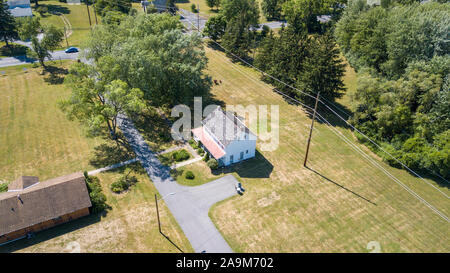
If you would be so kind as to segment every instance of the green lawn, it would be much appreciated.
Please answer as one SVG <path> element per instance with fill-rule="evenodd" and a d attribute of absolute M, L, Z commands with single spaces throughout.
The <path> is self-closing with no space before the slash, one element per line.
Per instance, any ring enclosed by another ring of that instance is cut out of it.
<path fill-rule="evenodd" d="M 69 121 L 58 107 L 56 103 L 69 95 L 70 91 L 63 84 L 52 84 L 47 81 L 53 80 L 48 74 L 40 75 L 42 68 L 31 68 L 31 64 L 17 67 L 0 68 L 0 71 L 4 71 L 5 75 L 0 77 L 0 144 L 0 180 L 12 181 L 21 175 L 30 175 L 39 176 L 43 180 L 77 171 L 94 169 L 96 167 L 90 165 L 90 160 L 94 158 L 94 147 L 104 142 L 99 139 L 86 138 L 82 130 L 77 122 Z M 22 70 L 27 67 L 26 71 Z"/>
<path fill-rule="evenodd" d="M 91 215 L 39 233 L 31 240 L 22 240 L 0 247 L 0 252 L 66 252 L 71 249 L 67 247 L 72 242 L 78 242 L 81 252 L 100 252 L 104 253 L 117 252 L 175 252 L 179 252 L 174 246 L 159 233 L 154 195 L 157 191 L 138 162 L 133 165 L 135 170 L 129 174 L 135 176 L 139 181 L 126 192 L 121 194 L 114 194 L 109 189 L 109 185 L 120 177 L 124 172 L 129 173 L 126 167 L 98 175 L 104 192 L 107 197 L 107 203 L 111 208 L 103 215 Z M 192 248 L 165 204 L 161 199 L 158 203 L 162 230 L 167 236 L 185 252 L 193 252 Z"/>
<path fill-rule="evenodd" d="M 246 191 L 242 197 L 234 197 L 214 206 L 210 214 L 217 227 L 235 251 L 244 252 L 367 252 L 367 244 L 372 241 L 379 241 L 382 252 L 448 252 L 450 248 L 450 233 L 448 223 L 398 185 L 347 145 L 324 124 L 316 123 L 308 163 L 309 169 L 303 167 L 304 154 L 311 121 L 299 107 L 288 103 L 279 95 L 272 91 L 272 87 L 261 82 L 258 73 L 249 68 L 233 64 L 221 53 L 208 48 L 209 72 L 213 79 L 222 80 L 222 84 L 214 86 L 212 92 L 216 99 L 231 104 L 280 105 L 280 139 L 278 148 L 273 151 L 261 151 L 260 163 L 252 162 L 253 168 L 242 168 L 241 173 L 236 172 Z M 418 194 L 447 215 L 450 215 L 450 202 L 447 198 L 425 183 L 402 170 L 380 164 Z M 335 128 L 355 141 L 351 132 L 337 124 Z M 427 180 L 448 195 L 449 189 Z M 346 74 L 346 83 L 351 85 L 353 76 Z M 365 146 L 357 145 L 378 160 Z"/>
<path fill-rule="evenodd" d="M 0 75 L 0 188 L 6 182 L 12 181 L 21 175 L 39 176 L 40 181 L 74 172 L 99 168 L 129 159 L 132 155 L 116 150 L 115 145 L 96 138 L 87 138 L 78 122 L 68 120 L 57 106 L 58 101 L 70 95 L 70 90 L 60 82 L 59 77 L 63 77 L 64 73 L 55 69 L 55 76 L 41 75 L 42 68 L 32 68 L 31 64 L 0 69 L 6 75 Z M 92 215 L 39 233 L 31 240 L 21 240 L 0 248 L 0 252 L 6 251 L 35 252 L 64 252 L 71 241 L 79 242 L 82 252 L 178 252 L 175 248 L 158 233 L 154 197 L 156 190 L 146 174 L 136 163 L 135 170 L 131 175 L 135 175 L 139 182 L 125 193 L 118 195 L 111 192 L 108 186 L 125 172 L 124 168 L 98 175 L 111 208 L 105 216 Z M 185 251 L 192 252 L 192 248 L 162 200 L 159 204 L 163 232 Z M 49 65 L 59 65 L 59 62 L 49 62 Z M 67 67 L 70 60 L 62 64 Z"/>
<path fill-rule="evenodd" d="M 45 5 L 49 8 L 49 13 L 44 15 L 41 19 L 41 24 L 52 24 L 62 29 L 64 28 L 64 22 L 61 16 L 64 16 L 70 23 L 72 30 L 72 34 L 68 38 L 69 46 L 75 46 L 79 47 L 86 39 L 90 30 L 89 18 L 86 5 L 69 5 L 65 3 L 57 1 L 45 1 L 40 3 L 41 7 Z M 94 11 L 91 5 L 90 7 L 91 23 L 94 27 L 95 23 Z M 67 46 L 65 39 L 61 44 L 61 48 L 66 48 Z M 98 23 L 101 23 L 101 19 L 98 15 L 97 18 Z M 41 17 L 38 13 L 34 12 L 35 15 Z M 63 14 L 60 16 L 53 13 L 58 13 Z M 33 6 L 33 12 L 34 10 L 34 4 Z"/>
<path fill-rule="evenodd" d="M 185 1 L 179 1 L 176 5 L 180 8 L 190 11 L 191 11 L 191 5 L 194 4 L 200 8 L 200 15 L 207 18 L 211 16 L 216 15 L 220 9 L 220 6 L 218 11 L 216 8 L 211 9 L 207 6 L 206 1 L 207 0 L 187 0 Z M 263 14 L 260 5 L 260 23 L 264 23 L 268 21 L 267 20 Z M 258 4 L 261 5 L 261 0 L 257 0 Z"/>

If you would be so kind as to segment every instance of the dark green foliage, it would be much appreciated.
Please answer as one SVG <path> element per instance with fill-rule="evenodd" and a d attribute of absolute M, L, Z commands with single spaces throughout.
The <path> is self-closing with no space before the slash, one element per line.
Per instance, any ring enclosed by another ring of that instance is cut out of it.
<path fill-rule="evenodd" d="M 251 49 L 252 43 L 255 37 L 251 28 L 257 26 L 259 21 L 259 8 L 255 0 L 222 0 L 222 8 L 220 13 L 224 16 L 226 23 L 225 33 L 222 37 L 222 43 L 224 47 L 232 53 L 242 58 L 246 58 Z"/>
<path fill-rule="evenodd" d="M 224 16 L 220 14 L 219 15 L 210 17 L 207 22 L 206 21 L 205 27 L 203 30 L 203 34 L 210 37 L 212 40 L 216 41 L 221 39 L 225 32 L 226 26 L 226 21 Z"/>
<path fill-rule="evenodd" d="M 216 170 L 218 167 L 218 163 L 216 159 L 212 158 L 207 161 L 207 166 L 212 170 Z"/>
<path fill-rule="evenodd" d="M 354 115 L 350 121 L 369 137 L 381 142 L 387 151 L 402 161 L 410 168 L 417 171 L 432 171 L 446 177 L 450 176 L 448 170 L 450 166 L 448 145 L 443 144 L 442 140 L 448 139 L 450 127 L 450 93 L 448 87 L 448 71 L 450 67 L 450 56 L 443 57 L 437 56 L 425 64 L 416 61 L 407 67 L 405 76 L 395 80 L 391 80 L 375 77 L 368 74 L 360 74 L 357 91 L 354 95 L 353 100 Z M 379 153 L 387 162 L 394 166 L 401 166 L 387 154 Z"/>
<path fill-rule="evenodd" d="M 263 41 L 259 53 L 256 58 L 255 63 L 257 67 L 278 79 L 292 86 L 296 86 L 300 90 L 314 96 L 320 91 L 322 97 L 329 100 L 333 100 L 340 97 L 344 88 L 342 77 L 344 75 L 345 67 L 339 55 L 339 50 L 330 34 L 309 36 L 304 32 L 298 33 L 290 27 L 281 31 L 279 37 L 275 37 L 271 32 Z M 313 99 L 278 82 L 269 77 L 264 77 L 264 80 L 273 84 L 280 90 L 290 94 L 305 102 L 311 104 Z"/>
<path fill-rule="evenodd" d="M 89 176 L 86 171 L 84 173 L 85 179 L 89 194 L 91 200 L 92 206 L 90 209 L 91 213 L 98 213 L 104 211 L 108 206 L 106 203 L 106 196 L 103 194 L 99 179 L 97 177 L 93 176 Z"/>
<path fill-rule="evenodd" d="M 185 174 L 185 178 L 191 180 L 193 180 L 195 177 L 194 173 L 191 171 L 187 171 Z"/>
<path fill-rule="evenodd" d="M 127 14 L 130 12 L 132 6 L 131 2 L 133 1 L 129 0 L 96 0 L 95 5 L 95 9 L 98 14 L 102 16 L 106 15 L 107 12 L 112 11 L 117 11 L 122 13 Z"/>
<path fill-rule="evenodd" d="M 108 11 L 104 14 L 102 18 L 102 22 L 105 24 L 114 25 L 119 25 L 121 22 L 126 16 L 125 14 L 118 11 L 114 11 L 114 10 L 112 11 Z"/>
<path fill-rule="evenodd" d="M 282 4 L 287 0 L 262 0 L 261 7 L 264 14 L 269 20 L 277 20 L 282 18 Z"/>
<path fill-rule="evenodd" d="M 0 0 L 0 40 L 5 42 L 7 47 L 9 47 L 9 43 L 8 42 L 9 40 L 18 39 L 19 37 L 16 24 L 14 18 L 10 13 L 6 1 L 2 0 Z"/>
<path fill-rule="evenodd" d="M 450 166 L 448 138 L 450 127 L 450 92 L 449 88 L 450 58 L 449 30 L 450 26 L 450 4 L 429 3 L 419 4 L 414 1 L 382 1 L 382 7 L 369 7 L 361 0 L 355 0 L 350 2 L 343 16 L 337 25 L 335 33 L 338 41 L 349 61 L 357 70 L 366 72 L 359 75 L 357 92 L 352 95 L 354 114 L 350 121 L 365 134 L 381 143 L 383 148 L 413 170 L 426 172 L 431 171 L 448 179 Z M 390 164 L 397 167 L 403 167 L 398 162 L 372 145 L 367 143 L 372 148 Z"/>
<path fill-rule="evenodd" d="M 8 190 L 8 183 L 0 183 L 0 193 L 3 192 L 9 191 Z"/>
<path fill-rule="evenodd" d="M 196 150 L 199 155 L 202 156 L 203 156 L 205 152 L 202 148 L 199 148 Z"/>
<path fill-rule="evenodd" d="M 112 191 L 115 193 L 119 193 L 123 192 L 127 190 L 132 186 L 138 182 L 137 178 L 135 176 L 123 175 L 117 181 L 113 182 L 110 186 L 111 191 Z"/>
<path fill-rule="evenodd" d="M 221 3 L 221 0 L 206 0 L 206 3 L 208 7 L 212 9 L 214 7 L 216 7 L 216 10 L 218 10 Z"/>
<path fill-rule="evenodd" d="M 190 156 L 188 152 L 185 150 L 183 149 L 172 153 L 172 157 L 176 162 L 180 162 L 186 160 L 190 158 Z"/>
<path fill-rule="evenodd" d="M 195 13 L 199 13 L 198 12 L 197 8 L 195 4 L 192 4 L 191 7 L 191 12 Z"/>
<path fill-rule="evenodd" d="M 410 62 L 421 60 L 431 60 L 434 56 L 448 54 L 450 47 L 448 41 L 450 20 L 448 15 L 450 11 L 450 3 L 445 4 L 433 3 L 405 5 L 396 5 L 388 9 L 381 7 L 368 8 L 362 0 L 355 0 L 350 2 L 349 6 L 344 13 L 336 28 L 336 35 L 338 42 L 350 63 L 358 70 L 368 67 L 385 76 L 393 79 L 401 77 Z"/>
<path fill-rule="evenodd" d="M 203 159 L 203 161 L 208 162 L 210 158 L 210 157 L 209 153 L 206 153 Z"/>

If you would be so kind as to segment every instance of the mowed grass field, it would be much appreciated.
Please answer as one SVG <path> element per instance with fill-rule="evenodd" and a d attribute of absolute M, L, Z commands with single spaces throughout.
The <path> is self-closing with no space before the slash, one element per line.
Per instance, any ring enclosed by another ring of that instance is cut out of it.
<path fill-rule="evenodd" d="M 212 9 L 207 6 L 206 1 L 207 0 L 186 0 L 182 1 L 179 1 L 179 2 L 175 4 L 180 8 L 190 11 L 191 11 L 191 5 L 194 4 L 199 7 L 200 11 L 200 15 L 205 17 L 207 18 L 214 15 L 218 14 L 220 10 L 220 6 L 218 10 L 217 11 L 216 7 L 212 8 Z M 257 0 L 257 4 L 259 5 L 260 9 L 260 23 L 264 23 L 268 21 L 266 17 L 264 15 L 261 8 L 261 0 Z"/>
<path fill-rule="evenodd" d="M 51 14 L 53 12 L 59 12 L 69 21 L 72 28 L 72 33 L 67 39 L 70 46 L 74 46 L 79 47 L 86 39 L 90 30 L 89 17 L 88 18 L 87 8 L 85 4 L 79 5 L 68 5 L 67 3 L 56 1 L 44 1 L 39 3 L 39 5 L 48 7 L 49 13 L 46 14 L 40 19 L 42 24 L 52 24 L 62 29 L 64 28 L 64 22 L 60 16 Z M 91 19 L 91 23 L 94 27 L 95 23 L 94 10 L 91 5 L 89 8 Z M 61 44 L 61 48 L 66 48 L 67 46 L 65 39 Z M 34 9 L 34 5 L 32 5 L 35 16 L 40 16 Z M 98 23 L 101 23 L 101 18 L 97 14 L 97 19 Z"/>
<path fill-rule="evenodd" d="M 290 104 L 278 94 L 272 91 L 272 87 L 260 81 L 258 73 L 249 68 L 233 64 L 220 52 L 207 48 L 207 55 L 209 59 L 209 73 L 213 79 L 221 80 L 223 84 L 214 86 L 212 92 L 217 99 L 229 104 L 279 105 L 279 147 L 273 151 L 261 151 L 261 139 L 257 145 L 263 158 L 237 174 L 246 189 L 244 196 L 237 196 L 216 204 L 209 213 L 217 227 L 234 250 L 240 252 L 368 252 L 367 246 L 370 241 L 380 242 L 381 252 L 448 252 L 450 248 L 450 224 L 440 217 L 367 161 L 338 137 L 325 124 L 315 123 L 308 164 L 309 169 L 302 167 L 311 120 L 298 106 Z M 446 215 L 450 215 L 450 202 L 448 198 L 421 180 L 412 176 L 403 170 L 392 168 L 381 162 L 364 145 L 357 145 L 405 184 Z M 342 133 L 356 142 L 351 132 L 343 127 L 335 126 Z M 448 196 L 450 189 L 438 185 L 433 181 L 427 180 Z"/>
<path fill-rule="evenodd" d="M 68 120 L 56 104 L 70 94 L 70 90 L 62 84 L 51 84 L 45 81 L 49 75 L 40 75 L 42 69 L 27 65 L 0 69 L 5 75 L 0 75 L 0 180 L 9 182 L 21 175 L 38 176 L 41 181 L 51 178 L 79 171 L 94 169 L 121 161 L 120 156 L 99 145 L 106 144 L 102 139 L 87 138 L 78 122 Z M 20 251 L 25 252 L 61 252 L 73 250 L 69 246 L 70 241 L 80 243 L 82 252 L 174 252 L 178 251 L 165 239 L 158 232 L 154 199 L 155 189 L 147 175 L 141 170 L 130 175 L 136 175 L 139 181 L 129 192 L 119 195 L 113 194 L 108 186 L 126 171 L 122 169 L 98 175 L 104 192 L 107 197 L 107 204 L 112 207 L 105 216 L 92 215 L 36 234 L 36 237 L 30 240 L 22 240 L 0 247 L 0 252 Z M 160 209 L 163 232 L 185 251 L 193 251 L 189 243 L 161 199 Z"/>
<path fill-rule="evenodd" d="M 23 71 L 23 67 L 0 68 L 0 71 L 4 71 L 6 75 L 0 76 L 0 180 L 12 181 L 21 175 L 39 176 L 40 180 L 43 180 L 78 171 L 96 169 L 88 163 L 93 156 L 94 147 L 103 143 L 100 139 L 87 138 L 77 122 L 68 120 L 56 103 L 70 95 L 70 90 L 62 84 L 51 84 L 44 81 L 49 75 L 40 75 L 42 68 L 32 68 L 28 65 L 27 71 Z"/>
<path fill-rule="evenodd" d="M 116 252 L 120 253 L 129 252 L 179 252 L 174 246 L 159 233 L 154 195 L 157 191 L 139 164 L 135 162 L 137 171 L 130 174 L 136 176 L 138 182 L 127 191 L 118 195 L 109 190 L 109 185 L 116 180 L 124 173 L 128 173 L 126 167 L 110 172 L 99 174 L 99 178 L 111 209 L 102 217 L 93 215 L 38 233 L 36 237 L 30 240 L 22 240 L 0 247 L 0 251 L 37 252 L 68 252 L 73 251 L 73 241 L 78 244 L 82 253 L 100 252 L 105 253 Z M 162 231 L 179 247 L 185 252 L 193 252 L 192 248 L 173 217 L 163 201 L 158 201 Z"/>

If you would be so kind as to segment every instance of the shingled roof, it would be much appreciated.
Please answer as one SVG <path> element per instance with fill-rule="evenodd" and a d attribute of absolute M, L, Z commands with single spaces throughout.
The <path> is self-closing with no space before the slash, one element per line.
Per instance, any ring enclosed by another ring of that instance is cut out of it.
<path fill-rule="evenodd" d="M 32 176 L 21 176 L 16 180 L 10 183 L 8 187 L 8 191 L 20 191 L 25 189 L 31 186 L 35 185 L 40 182 L 39 181 L 38 177 Z"/>
<path fill-rule="evenodd" d="M 86 208 L 91 207 L 91 203 L 85 182 L 84 175 L 80 172 L 52 179 L 38 183 L 18 191 L 16 185 L 28 185 L 30 181 L 37 181 L 32 177 L 22 177 L 12 183 L 15 190 L 11 190 L 5 193 L 0 193 L 0 236 L 40 223 Z"/>
<path fill-rule="evenodd" d="M 207 131 L 215 137 L 225 148 L 233 141 L 238 139 L 243 136 L 242 132 L 245 132 L 247 134 L 251 133 L 250 131 L 238 117 L 233 113 L 229 112 L 225 112 L 218 106 L 215 110 L 210 113 L 202 122 L 203 126 L 207 129 Z"/>

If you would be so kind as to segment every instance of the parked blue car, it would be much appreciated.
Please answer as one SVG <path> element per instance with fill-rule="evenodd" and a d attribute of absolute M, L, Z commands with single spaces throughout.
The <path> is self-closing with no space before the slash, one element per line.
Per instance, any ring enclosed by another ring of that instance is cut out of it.
<path fill-rule="evenodd" d="M 66 49 L 65 52 L 66 53 L 74 53 L 80 51 L 75 47 L 70 47 Z"/>

